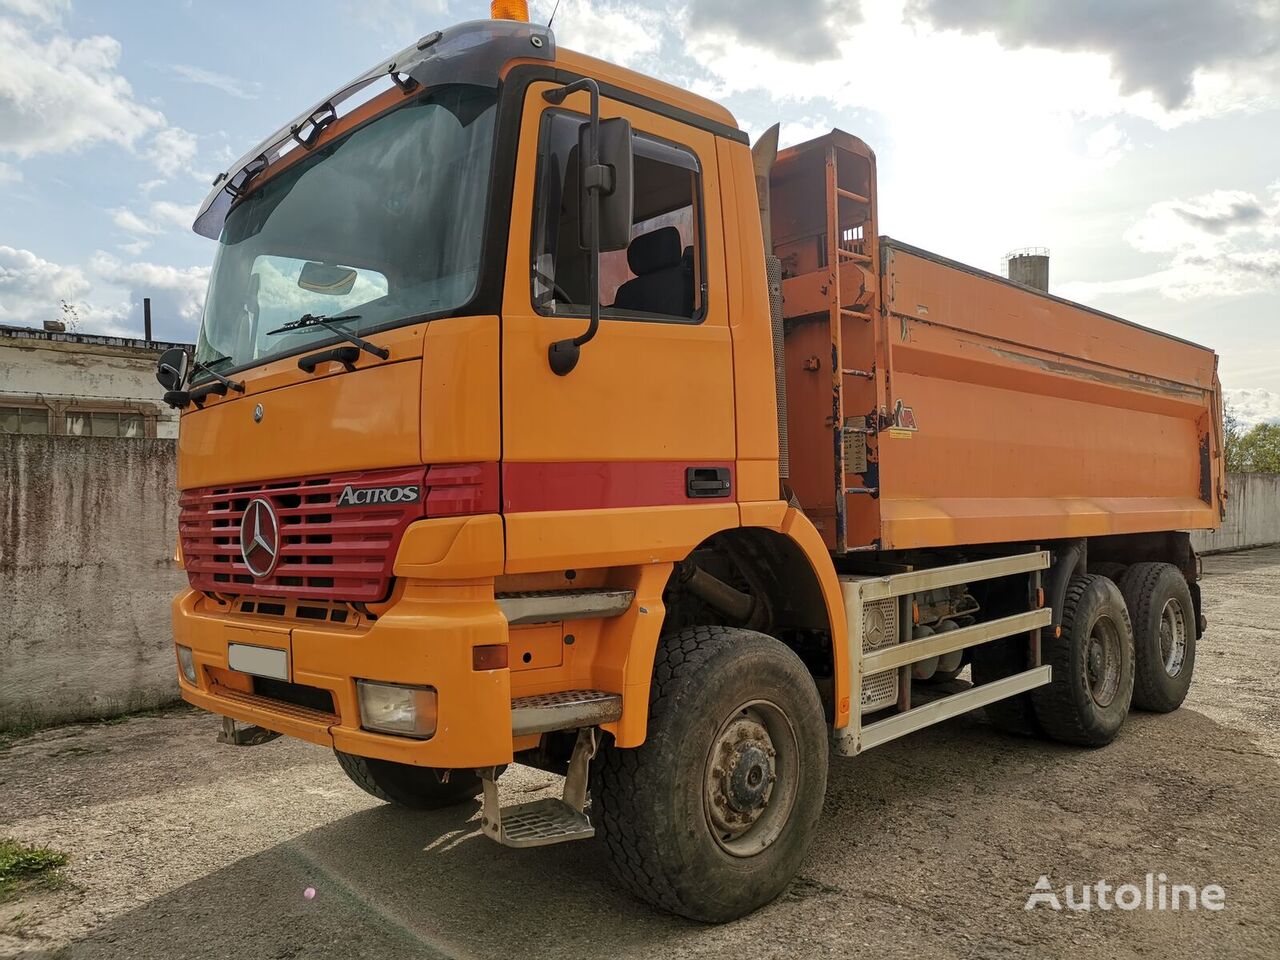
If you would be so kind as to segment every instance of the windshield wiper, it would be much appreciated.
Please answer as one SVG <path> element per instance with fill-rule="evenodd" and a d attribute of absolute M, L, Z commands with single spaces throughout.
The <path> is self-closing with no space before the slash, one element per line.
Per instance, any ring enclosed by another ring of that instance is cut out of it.
<path fill-rule="evenodd" d="M 246 385 L 241 381 L 235 381 L 217 372 L 208 364 L 193 359 L 191 368 L 195 371 L 207 373 L 223 387 L 221 392 L 225 393 L 227 388 L 243 393 Z M 223 363 L 231 358 L 223 356 L 215 359 L 210 363 Z M 211 390 L 207 392 L 215 392 Z"/>
<path fill-rule="evenodd" d="M 313 315 L 308 313 L 296 320 L 285 324 L 274 330 L 269 331 L 267 335 L 271 335 L 298 330 L 313 326 L 319 326 L 337 335 L 362 350 L 384 360 L 389 359 L 390 351 L 334 325 L 339 322 L 360 319 L 361 315 L 355 314 L 332 317 L 321 315 Z"/>

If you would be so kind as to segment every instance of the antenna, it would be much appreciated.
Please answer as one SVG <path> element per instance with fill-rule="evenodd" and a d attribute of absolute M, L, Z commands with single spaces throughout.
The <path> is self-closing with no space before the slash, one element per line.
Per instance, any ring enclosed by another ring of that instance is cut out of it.
<path fill-rule="evenodd" d="M 553 21 L 555 16 L 558 11 L 560 0 L 556 0 L 552 13 L 550 17 L 546 26 L 546 29 L 550 30 Z"/>

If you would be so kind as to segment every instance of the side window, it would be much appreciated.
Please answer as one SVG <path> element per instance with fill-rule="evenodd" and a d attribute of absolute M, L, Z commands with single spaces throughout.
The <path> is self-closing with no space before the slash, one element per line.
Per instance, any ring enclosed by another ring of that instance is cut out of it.
<path fill-rule="evenodd" d="M 634 215 L 629 248 L 601 254 L 599 286 L 602 317 L 616 319 L 695 321 L 702 316 L 705 291 L 701 221 L 701 179 L 697 157 L 687 149 L 636 131 L 633 135 L 634 163 Z M 589 252 L 579 246 L 578 133 L 585 116 L 564 111 L 548 111 L 542 120 L 532 268 L 533 302 L 542 315 L 585 316 L 588 309 Z"/>
<path fill-rule="evenodd" d="M 0 433 L 17 434 L 47 434 L 51 433 L 49 409 L 45 408 L 10 406 L 0 406 Z"/>

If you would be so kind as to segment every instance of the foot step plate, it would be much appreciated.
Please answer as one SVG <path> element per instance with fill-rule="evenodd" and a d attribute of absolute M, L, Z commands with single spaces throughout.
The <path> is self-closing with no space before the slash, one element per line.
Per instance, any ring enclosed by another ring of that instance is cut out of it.
<path fill-rule="evenodd" d="M 588 817 L 557 798 L 548 798 L 502 808 L 497 824 L 485 818 L 484 830 L 504 845 L 517 848 L 539 846 L 594 837 L 595 830 Z"/>
<path fill-rule="evenodd" d="M 514 736 L 594 726 L 618 720 L 621 715 L 622 698 L 619 694 L 595 690 L 575 690 L 557 693 L 522 697 L 512 699 L 512 726 Z"/>

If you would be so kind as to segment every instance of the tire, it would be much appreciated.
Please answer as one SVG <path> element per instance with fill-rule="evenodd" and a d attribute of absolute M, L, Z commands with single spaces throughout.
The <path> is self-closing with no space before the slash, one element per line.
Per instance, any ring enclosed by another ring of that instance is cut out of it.
<path fill-rule="evenodd" d="M 335 750 L 335 754 L 343 770 L 354 783 L 371 795 L 383 801 L 411 809 L 424 810 L 438 809 L 458 804 L 473 798 L 483 790 L 480 779 L 472 770 L 450 770 L 447 782 L 442 782 L 440 778 L 446 771 L 349 754 Z"/>
<path fill-rule="evenodd" d="M 1195 664 L 1197 623 L 1195 609 L 1188 584 L 1180 571 L 1170 563 L 1145 562 L 1132 565 L 1118 584 L 1133 625 L 1136 660 L 1133 705 L 1146 710 L 1166 713 L 1177 709 L 1185 699 L 1191 683 Z"/>
<path fill-rule="evenodd" d="M 773 900 L 788 887 L 809 847 L 822 808 L 827 779 L 828 731 L 821 702 L 810 674 L 796 654 L 774 638 L 744 629 L 700 625 L 664 637 L 656 653 L 645 744 L 631 750 L 604 745 L 592 766 L 592 817 L 620 883 L 637 897 L 660 909 L 705 922 L 724 922 L 741 917 Z"/>
<path fill-rule="evenodd" d="M 989 642 L 972 648 L 971 673 L 976 687 L 1029 669 L 1029 640 L 1025 633 Z M 1016 736 L 1037 737 L 1043 734 L 1028 693 L 1012 696 L 984 706 L 984 712 L 990 721 L 998 730 Z"/>
<path fill-rule="evenodd" d="M 1075 577 L 1069 582 L 1061 616 L 1061 634 L 1057 638 L 1048 633 L 1042 642 L 1042 660 L 1053 667 L 1052 683 L 1029 692 L 1037 719 L 1045 733 L 1055 740 L 1085 746 L 1102 746 L 1114 740 L 1127 716 L 1134 688 L 1134 650 L 1133 633 L 1123 596 L 1112 581 L 1096 574 Z"/>

